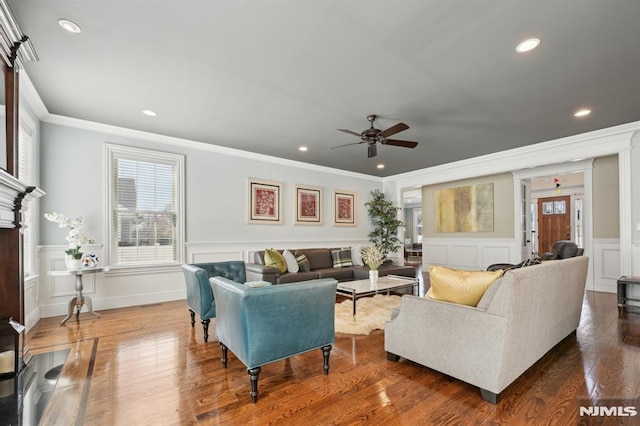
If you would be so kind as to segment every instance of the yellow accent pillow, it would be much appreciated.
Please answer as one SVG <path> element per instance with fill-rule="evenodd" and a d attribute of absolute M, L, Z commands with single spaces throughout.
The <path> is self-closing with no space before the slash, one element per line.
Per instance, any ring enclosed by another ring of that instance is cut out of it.
<path fill-rule="evenodd" d="M 266 249 L 264 255 L 265 265 L 274 267 L 281 273 L 287 272 L 287 265 L 285 260 L 281 253 L 274 249 Z"/>
<path fill-rule="evenodd" d="M 503 275 L 503 270 L 491 271 L 473 271 L 457 270 L 439 266 L 429 266 L 429 278 L 431 286 L 428 291 L 425 297 L 432 299 L 467 305 L 475 307 L 491 284 Z"/>

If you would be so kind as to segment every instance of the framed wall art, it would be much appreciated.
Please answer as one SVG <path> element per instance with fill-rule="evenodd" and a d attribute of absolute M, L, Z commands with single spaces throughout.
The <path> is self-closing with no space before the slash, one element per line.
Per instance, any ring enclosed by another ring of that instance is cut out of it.
<path fill-rule="evenodd" d="M 281 206 L 282 202 L 282 183 L 248 178 L 248 185 L 247 214 L 247 223 L 258 224 L 282 224 Z"/>
<path fill-rule="evenodd" d="M 434 192 L 434 218 L 435 232 L 494 232 L 494 205 L 493 182 L 438 190 Z"/>
<path fill-rule="evenodd" d="M 322 225 L 322 204 L 323 190 L 319 187 L 303 185 L 295 185 L 295 225 Z"/>
<path fill-rule="evenodd" d="M 333 190 L 333 226 L 356 226 L 356 193 L 347 191 L 337 190 Z"/>

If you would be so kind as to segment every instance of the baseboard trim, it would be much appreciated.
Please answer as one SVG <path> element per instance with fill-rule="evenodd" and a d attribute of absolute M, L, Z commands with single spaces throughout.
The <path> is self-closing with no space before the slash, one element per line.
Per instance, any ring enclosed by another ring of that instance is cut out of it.
<path fill-rule="evenodd" d="M 136 306 L 186 299 L 186 290 L 174 290 L 163 292 L 142 294 L 100 299 L 92 297 L 93 309 L 97 311 Z M 40 318 L 45 318 L 57 316 L 62 316 L 67 314 L 70 297 L 61 303 L 40 306 Z M 84 307 L 82 312 L 87 312 Z"/>
<path fill-rule="evenodd" d="M 25 323 L 26 331 L 28 332 L 32 327 L 36 325 L 39 320 L 41 319 L 41 312 L 40 308 L 35 308 L 27 315 L 25 319 Z"/>

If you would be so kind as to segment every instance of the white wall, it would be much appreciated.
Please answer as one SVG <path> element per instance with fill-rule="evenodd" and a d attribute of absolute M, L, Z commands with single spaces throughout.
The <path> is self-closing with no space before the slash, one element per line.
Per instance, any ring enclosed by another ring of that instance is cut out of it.
<path fill-rule="evenodd" d="M 71 217 L 84 216 L 87 222 L 86 231 L 96 238 L 96 245 L 89 248 L 99 255 L 104 254 L 105 232 L 105 198 L 104 143 L 111 143 L 185 154 L 186 184 L 186 238 L 184 262 L 223 260 L 250 260 L 254 251 L 270 247 L 285 248 L 344 246 L 366 244 L 370 226 L 364 205 L 372 189 L 382 189 L 381 179 L 373 177 L 241 152 L 198 143 L 150 135 L 83 122 L 69 120 L 69 124 L 41 123 L 41 187 L 46 193 L 41 202 L 41 212 L 59 211 Z M 109 272 L 85 279 L 85 294 L 92 297 L 95 311 L 185 298 L 184 280 L 180 268 L 167 272 L 133 274 Z M 28 312 L 30 324 L 39 318 L 66 314 L 69 299 L 74 295 L 74 280 L 70 277 L 53 277 L 47 274 L 50 270 L 64 269 L 63 255 L 66 232 L 43 218 L 41 213 L 39 309 Z M 283 182 L 283 225 L 255 225 L 246 223 L 247 177 Z M 294 187 L 297 183 L 323 187 L 323 226 L 294 226 Z M 357 192 L 356 227 L 334 227 L 332 223 L 333 188 Z"/>
<path fill-rule="evenodd" d="M 382 188 L 400 207 L 402 190 L 417 187 L 570 161 L 579 157 L 588 159 L 620 152 L 621 204 L 620 272 L 626 274 L 640 275 L 640 172 L 640 136 L 632 134 L 640 128 L 640 122 L 630 124 L 404 174 L 382 179 L 250 154 L 244 155 L 234 151 L 181 140 L 50 115 L 37 98 L 34 111 L 46 122 L 41 125 L 41 173 L 40 186 L 48 194 L 42 199 L 40 212 L 59 210 L 71 216 L 85 216 L 89 221 L 87 230 L 97 238 L 98 244 L 91 249 L 102 254 L 104 238 L 104 174 L 103 144 L 107 142 L 179 153 L 186 155 L 186 234 L 185 261 L 249 259 L 254 251 L 270 246 L 282 247 L 337 246 L 366 243 L 369 228 L 364 204 L 371 190 Z M 93 298 L 97 310 L 184 298 L 183 280 L 180 270 L 169 273 L 98 276 L 85 282 L 86 293 Z M 39 253 L 40 273 L 27 294 L 27 327 L 31 327 L 41 317 L 65 314 L 68 302 L 74 293 L 73 280 L 49 277 L 48 271 L 62 268 L 62 253 L 65 232 L 40 218 L 41 233 Z M 283 181 L 284 224 L 279 226 L 245 225 L 246 177 Z M 519 244 L 517 231 L 514 240 L 434 241 L 447 246 L 445 263 L 457 264 L 461 267 L 475 268 L 505 257 L 517 261 Z M 292 187 L 297 183 L 324 187 L 324 225 L 320 227 L 293 226 Z M 331 227 L 331 191 L 334 187 L 358 192 L 357 228 Z M 611 254 L 610 246 L 615 241 L 598 241 L 594 251 L 601 251 L 605 257 Z M 471 244 L 458 253 L 458 245 Z M 610 271 L 600 271 L 609 280 Z M 433 253 L 442 256 L 442 250 Z"/>

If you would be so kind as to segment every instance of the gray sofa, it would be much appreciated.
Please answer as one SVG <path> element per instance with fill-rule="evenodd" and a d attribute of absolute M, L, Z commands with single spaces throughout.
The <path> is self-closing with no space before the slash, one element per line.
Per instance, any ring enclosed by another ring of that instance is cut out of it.
<path fill-rule="evenodd" d="M 403 296 L 399 312 L 385 327 L 385 348 L 389 360 L 396 361 L 402 357 L 479 387 L 483 397 L 487 402 L 497 403 L 499 395 L 502 391 L 558 343 L 575 331 L 580 321 L 589 259 L 585 255 L 562 260 L 545 261 L 541 264 L 507 271 L 504 276 L 489 287 L 476 308 L 407 295 Z"/>
<path fill-rule="evenodd" d="M 290 249 L 291 253 L 297 250 L 305 254 L 310 264 L 310 271 L 293 273 L 287 272 L 281 273 L 274 267 L 265 265 L 264 251 L 258 251 L 254 253 L 254 263 L 246 263 L 247 279 L 252 281 L 259 280 L 267 281 L 273 284 L 281 284 L 315 279 L 332 278 L 341 281 L 348 281 L 356 279 L 367 279 L 369 275 L 369 267 L 358 265 L 346 267 L 334 268 L 331 250 L 340 250 L 336 248 L 307 248 L 305 249 Z M 398 275 L 412 277 L 416 277 L 416 269 L 411 266 L 402 266 L 389 264 L 379 266 L 379 276 Z"/>

